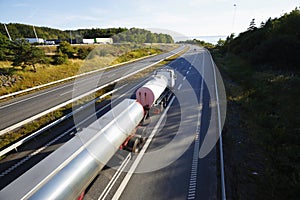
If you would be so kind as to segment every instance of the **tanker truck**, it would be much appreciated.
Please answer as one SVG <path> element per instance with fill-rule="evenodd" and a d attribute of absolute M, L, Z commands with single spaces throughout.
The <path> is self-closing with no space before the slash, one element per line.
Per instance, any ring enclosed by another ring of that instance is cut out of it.
<path fill-rule="evenodd" d="M 166 106 L 172 94 L 172 90 L 175 84 L 176 77 L 173 69 L 164 68 L 156 71 L 149 81 L 136 91 L 136 99 L 125 99 L 97 120 L 77 134 L 70 140 L 0 191 L 0 199 L 35 199 L 39 200 L 52 199 L 82 199 L 84 195 L 85 190 L 102 169 L 120 148 L 136 152 L 138 148 L 146 138 L 139 134 L 139 128 L 147 118 L 151 118 L 150 112 L 152 108 Z"/>
<path fill-rule="evenodd" d="M 155 115 L 160 113 L 167 105 L 173 94 L 173 90 L 175 85 L 176 75 L 173 69 L 169 68 L 160 68 L 154 72 L 149 81 L 148 81 L 141 87 L 136 90 L 136 100 L 143 106 L 144 112 L 144 116 L 140 124 L 137 128 L 134 133 L 129 136 L 121 146 L 120 148 L 137 153 L 143 145 L 145 141 L 147 136 L 145 132 L 145 125 L 147 125 L 151 119 L 151 115 Z"/>

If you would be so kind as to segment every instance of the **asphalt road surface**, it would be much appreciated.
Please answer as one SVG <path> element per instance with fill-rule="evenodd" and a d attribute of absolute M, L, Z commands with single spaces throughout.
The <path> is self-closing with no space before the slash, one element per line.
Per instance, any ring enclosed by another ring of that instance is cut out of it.
<path fill-rule="evenodd" d="M 109 83 L 125 75 L 146 67 L 162 59 L 180 51 L 185 47 L 182 46 L 172 51 L 132 63 L 117 67 L 105 72 L 101 71 L 100 72 L 82 77 L 76 80 L 76 86 L 73 81 L 72 81 L 47 89 L 41 90 L 31 94 L 15 98 L 11 100 L 0 103 L 0 131 L 15 124 L 38 114 L 42 112 L 58 105 L 89 91 L 107 83 Z M 76 88 L 77 92 L 74 92 L 74 88 Z"/>
<path fill-rule="evenodd" d="M 220 188 L 218 178 L 217 146 L 214 146 L 204 158 L 199 158 L 199 151 L 204 142 L 207 135 L 213 132 L 217 132 L 217 117 L 215 85 L 212 60 L 209 53 L 203 48 L 192 46 L 189 51 L 168 65 L 176 70 L 177 78 L 176 84 L 174 90 L 174 97 L 167 108 L 164 113 L 152 116 L 149 125 L 145 126 L 147 130 L 151 135 L 140 153 L 136 154 L 125 152 L 118 153 L 102 171 L 87 189 L 84 199 L 88 200 L 101 199 L 194 199 L 218 199 Z M 134 92 L 127 92 L 126 98 L 130 97 Z M 107 73 L 107 77 L 111 77 L 111 73 L 116 73 L 111 71 Z M 125 91 L 119 91 L 118 96 Z"/>
<path fill-rule="evenodd" d="M 150 199 L 217 199 L 221 196 L 218 194 L 219 188 L 218 177 L 217 146 L 214 146 L 204 158 L 199 159 L 199 150 L 203 143 L 205 137 L 208 133 L 217 132 L 217 118 L 215 85 L 212 60 L 209 53 L 204 49 L 193 46 L 185 55 L 168 65 L 177 71 L 177 80 L 174 92 L 176 97 L 170 106 L 150 144 L 139 160 L 138 155 L 132 155 L 128 166 L 125 154 L 120 162 L 127 166 L 123 169 L 134 173 L 121 172 L 116 180 L 111 179 L 118 173 L 117 169 L 108 168 L 103 170 L 88 189 L 85 198 L 86 200 L 99 199 Z M 153 126 L 148 129 L 153 131 Z M 136 164 L 136 168 L 132 167 Z"/>
<path fill-rule="evenodd" d="M 43 159 L 57 149 L 74 136 L 77 130 L 81 130 L 89 126 L 93 122 L 99 118 L 104 114 L 110 110 L 113 105 L 120 103 L 123 99 L 127 98 L 131 98 L 135 90 L 147 80 L 141 80 L 139 81 L 130 83 L 123 87 L 121 89 L 114 93 L 112 101 L 108 100 L 99 103 L 95 103 L 82 110 L 76 115 L 77 121 L 81 121 L 75 127 L 75 123 L 73 117 L 70 117 L 69 119 L 62 122 L 49 129 L 42 134 L 36 137 L 32 140 L 18 147 L 17 151 L 11 151 L 10 153 L 6 154 L 4 158 L 0 160 L 0 176 L 1 180 L 0 185 L 0 190 L 16 179 L 25 172 Z"/>

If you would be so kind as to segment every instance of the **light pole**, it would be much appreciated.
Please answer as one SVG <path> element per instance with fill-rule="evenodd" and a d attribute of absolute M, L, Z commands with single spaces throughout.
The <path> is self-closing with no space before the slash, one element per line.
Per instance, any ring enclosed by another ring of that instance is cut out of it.
<path fill-rule="evenodd" d="M 235 4 L 233 5 L 234 7 L 233 19 L 232 24 L 232 31 L 230 32 L 234 33 L 234 27 L 235 23 L 236 13 L 237 5 Z"/>
<path fill-rule="evenodd" d="M 11 37 L 7 28 L 6 24 L 4 22 L 4 26 L 10 41 L 12 41 Z"/>

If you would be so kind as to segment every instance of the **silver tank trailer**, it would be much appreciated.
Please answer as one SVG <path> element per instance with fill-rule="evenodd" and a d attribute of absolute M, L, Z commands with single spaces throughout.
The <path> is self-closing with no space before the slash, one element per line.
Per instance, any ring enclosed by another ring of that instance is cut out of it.
<path fill-rule="evenodd" d="M 174 70 L 170 68 L 162 68 L 160 69 L 155 71 L 154 74 L 148 82 L 146 83 L 136 91 L 136 97 L 137 101 L 141 103 L 145 108 L 150 108 L 161 95 L 162 95 L 166 88 L 172 89 L 173 88 L 175 84 L 176 76 Z"/>
<path fill-rule="evenodd" d="M 126 99 L 119 104 L 107 113 L 81 132 L 24 174 L 0 191 L 0 199 L 44 199 L 77 199 L 81 194 L 115 153 L 121 145 L 143 118 L 144 112 L 143 108 L 136 100 Z"/>

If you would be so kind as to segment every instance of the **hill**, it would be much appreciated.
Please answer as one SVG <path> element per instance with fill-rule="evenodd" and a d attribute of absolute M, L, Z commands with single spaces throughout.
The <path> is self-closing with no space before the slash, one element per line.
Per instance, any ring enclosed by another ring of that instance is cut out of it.
<path fill-rule="evenodd" d="M 299 87 L 300 83 L 300 62 L 299 58 L 300 52 L 300 12 L 298 8 L 278 18 L 268 20 L 257 27 L 253 18 L 248 29 L 237 37 L 231 35 L 224 41 L 220 41 L 213 51 L 213 56 L 222 74 L 226 89 L 227 101 L 227 114 L 223 134 L 223 141 L 225 160 L 225 169 L 228 199 L 270 199 L 274 200 L 289 199 L 298 199 L 300 180 L 300 131 L 299 127 L 300 121 L 299 113 L 300 107 L 299 101 L 300 97 Z"/>
<path fill-rule="evenodd" d="M 87 29 L 69 30 L 64 30 L 55 29 L 47 27 L 35 27 L 36 32 L 38 37 L 48 40 L 52 39 L 66 40 L 70 38 L 75 39 L 79 41 L 83 38 L 91 39 L 96 38 L 103 38 L 112 37 L 114 41 L 118 43 L 121 42 L 146 43 L 174 43 L 173 39 L 170 35 L 164 34 L 153 33 L 147 30 L 143 29 L 133 28 L 129 29 L 125 28 L 108 28 L 104 29 L 98 28 Z M 35 36 L 32 25 L 28 25 L 16 23 L 10 23 L 6 25 L 12 39 L 14 40 L 18 38 L 35 38 Z M 3 35 L 7 35 L 4 25 L 0 23 L 0 33 Z"/>
<path fill-rule="evenodd" d="M 48 39 L 63 39 L 70 38 L 70 32 L 72 38 L 80 37 L 83 38 L 88 38 L 107 37 L 111 37 L 111 36 L 122 32 L 128 30 L 125 28 L 111 28 L 103 29 L 97 28 L 89 29 L 67 30 L 62 30 L 46 27 L 41 27 L 35 26 L 35 29 L 37 34 L 39 38 Z M 10 23 L 6 25 L 12 39 L 21 38 L 33 38 L 35 37 L 32 25 L 21 24 L 17 23 Z M 7 35 L 3 24 L 0 23 L 0 31 L 3 35 Z"/>
<path fill-rule="evenodd" d="M 256 27 L 255 19 L 252 20 L 248 29 L 248 30 L 242 33 L 237 37 L 232 36 L 228 37 L 222 50 L 234 53 L 254 64 L 259 65 L 260 68 L 272 67 L 273 68 L 285 70 L 300 70 L 299 62 L 300 48 L 300 11 L 298 8 L 278 18 L 273 19 L 269 18 L 266 22 L 261 22 L 260 27 Z"/>

